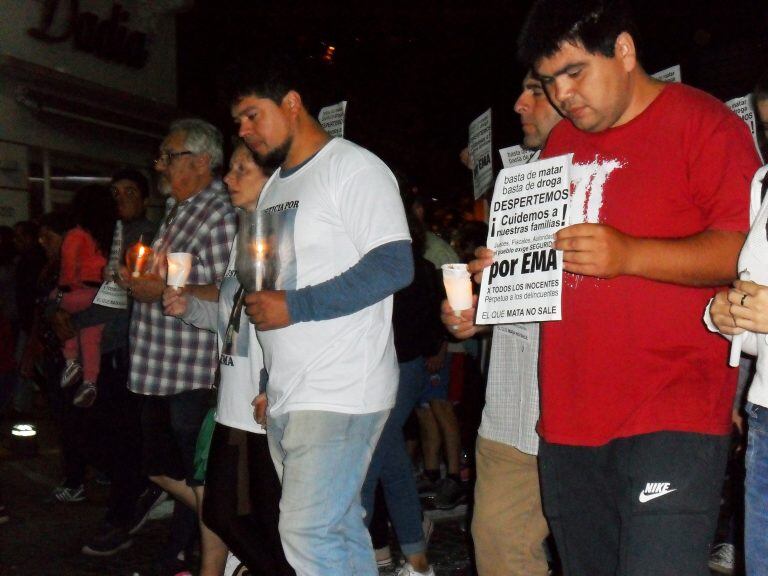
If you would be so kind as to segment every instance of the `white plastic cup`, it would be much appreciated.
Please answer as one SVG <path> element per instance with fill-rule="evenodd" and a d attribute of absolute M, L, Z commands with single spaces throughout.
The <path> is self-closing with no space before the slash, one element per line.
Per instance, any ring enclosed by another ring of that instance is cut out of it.
<path fill-rule="evenodd" d="M 171 287 L 179 289 L 185 286 L 191 270 L 192 260 L 192 253 L 171 253 L 167 254 L 168 271 L 167 272 L 167 285 Z"/>
<path fill-rule="evenodd" d="M 449 304 L 458 316 L 460 311 L 472 308 L 473 303 L 471 278 L 466 264 L 461 263 L 443 264 L 442 267 L 444 284 Z"/>

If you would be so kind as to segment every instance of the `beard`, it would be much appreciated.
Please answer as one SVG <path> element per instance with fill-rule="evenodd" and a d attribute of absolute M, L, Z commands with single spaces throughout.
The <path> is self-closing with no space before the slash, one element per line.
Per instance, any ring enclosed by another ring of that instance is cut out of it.
<path fill-rule="evenodd" d="M 285 141 L 279 146 L 262 155 L 255 152 L 253 154 L 255 161 L 261 167 L 273 171 L 280 167 L 285 162 L 288 153 L 292 145 L 292 137 L 287 137 Z"/>
<path fill-rule="evenodd" d="M 171 195 L 172 189 L 171 184 L 165 177 L 160 177 L 157 182 L 157 188 L 161 195 L 166 197 Z"/>

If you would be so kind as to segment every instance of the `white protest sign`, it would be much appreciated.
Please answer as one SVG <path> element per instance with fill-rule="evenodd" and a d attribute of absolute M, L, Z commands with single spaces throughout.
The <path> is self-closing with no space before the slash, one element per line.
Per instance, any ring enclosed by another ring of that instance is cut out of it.
<path fill-rule="evenodd" d="M 500 155 L 503 168 L 507 168 L 527 163 L 536 155 L 536 151 L 532 151 L 524 148 L 520 145 L 516 145 L 498 150 Z"/>
<path fill-rule="evenodd" d="M 112 308 L 125 309 L 128 307 L 128 299 L 126 290 L 122 288 L 114 282 L 109 281 L 102 284 L 93 301 L 94 304 Z M 118 273 L 119 268 L 123 255 L 125 242 L 123 224 L 121 220 L 118 220 L 115 226 L 107 268 L 113 276 Z"/>
<path fill-rule="evenodd" d="M 493 174 L 491 153 L 492 155 L 491 110 L 490 108 L 469 124 L 469 149 L 470 157 L 473 163 L 473 180 L 474 196 L 476 200 L 491 189 Z"/>
<path fill-rule="evenodd" d="M 128 299 L 126 290 L 122 288 L 114 282 L 103 282 L 92 303 L 111 308 L 124 309 L 128 308 Z"/>
<path fill-rule="evenodd" d="M 340 103 L 325 107 L 321 109 L 318 118 L 321 125 L 328 134 L 333 137 L 344 137 L 344 128 L 347 100 Z"/>
<path fill-rule="evenodd" d="M 674 82 L 681 83 L 681 69 L 679 64 L 674 66 L 670 67 L 652 74 L 652 76 L 658 80 L 666 82 Z"/>
<path fill-rule="evenodd" d="M 752 95 L 751 94 L 733 99 L 726 102 L 726 105 L 744 121 L 749 128 L 756 146 L 758 146 L 756 128 L 756 117 L 752 102 Z"/>
<path fill-rule="evenodd" d="M 496 180 L 491 206 L 490 223 L 487 246 L 494 250 L 494 263 L 484 270 L 478 302 L 477 323 L 484 324 L 537 322 L 561 319 L 562 253 L 551 248 L 553 235 L 569 223 L 570 169 L 571 154 L 504 169 L 500 172 Z"/>

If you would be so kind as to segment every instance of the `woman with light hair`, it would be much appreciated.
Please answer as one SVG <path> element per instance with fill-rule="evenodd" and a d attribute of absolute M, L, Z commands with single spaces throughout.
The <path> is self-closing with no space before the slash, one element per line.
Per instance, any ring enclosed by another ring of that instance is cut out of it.
<path fill-rule="evenodd" d="M 217 303 L 200 299 L 172 288 L 166 289 L 163 299 L 165 312 L 197 327 L 218 332 L 220 354 L 218 400 L 214 415 L 198 441 L 198 478 L 206 484 L 195 488 L 198 498 L 202 500 L 203 540 L 203 565 L 213 570 L 200 575 L 213 574 L 217 562 L 223 562 L 227 546 L 231 552 L 227 560 L 226 576 L 244 576 L 248 567 L 255 574 L 292 576 L 293 572 L 284 555 L 278 531 L 280 483 L 269 453 L 264 422 L 256 420 L 256 409 L 266 410 L 266 397 L 260 389 L 264 376 L 262 352 L 243 307 L 244 291 L 235 272 L 237 238 L 234 243 Z M 268 174 L 256 164 L 250 150 L 239 140 L 230 161 L 230 169 L 225 178 L 232 205 L 245 212 L 254 210 Z"/>

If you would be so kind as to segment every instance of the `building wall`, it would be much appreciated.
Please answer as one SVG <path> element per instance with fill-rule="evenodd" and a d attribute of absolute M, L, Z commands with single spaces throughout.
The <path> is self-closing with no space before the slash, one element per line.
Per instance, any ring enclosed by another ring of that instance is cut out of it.
<path fill-rule="evenodd" d="M 65 79 L 57 96 L 90 100 L 135 115 L 140 108 L 131 105 L 140 98 L 143 106 L 139 114 L 151 109 L 153 120 L 175 108 L 177 95 L 175 14 L 153 12 L 148 8 L 153 2 L 146 0 L 79 0 L 79 25 L 72 26 L 72 0 L 0 0 L 0 59 L 13 61 L 37 71 L 38 76 Z M 57 172 L 93 176 L 107 176 L 112 168 L 125 165 L 148 169 L 157 152 L 159 137 L 134 133 L 83 119 L 92 116 L 85 106 L 71 117 L 37 111 L 19 103 L 18 91 L 35 84 L 0 62 L 0 165 L 18 166 L 18 170 L 3 168 L 8 183 L 0 180 L 0 224 L 7 224 L 20 217 L 29 217 L 51 208 L 50 194 L 41 202 L 40 184 L 32 185 L 27 176 L 40 175 L 38 159 L 45 150 L 51 173 L 55 176 Z M 35 29 L 55 38 L 71 31 L 68 38 L 58 42 L 42 41 L 29 33 Z M 140 33 L 145 35 L 144 50 L 125 50 L 126 43 L 114 40 L 131 35 L 134 48 L 139 45 Z M 46 6 L 53 7 L 49 26 L 42 23 Z M 163 133 L 161 126 L 150 131 L 157 136 Z M 117 122 L 131 127 L 130 119 Z M 115 98 L 104 97 L 103 93 L 116 94 Z M 145 52 L 147 59 L 135 58 Z M 84 162 L 72 162 L 75 157 L 81 158 Z M 82 166 L 99 166 L 91 170 Z"/>
<path fill-rule="evenodd" d="M 0 0 L 0 53 L 9 55 L 93 82 L 172 105 L 176 105 L 176 53 L 175 21 L 173 15 L 154 15 L 147 10 L 146 3 L 138 3 L 131 0 L 123 0 L 118 3 L 123 9 L 121 15 L 127 16 L 127 20 L 121 19 L 119 24 L 130 30 L 147 34 L 147 49 L 149 56 L 144 66 L 139 69 L 102 58 L 74 48 L 73 36 L 59 43 L 47 43 L 34 38 L 28 32 L 29 28 L 39 28 L 41 11 L 45 3 L 41 0 Z M 109 0 L 79 0 L 79 13 L 91 12 L 102 20 L 110 20 L 115 3 Z M 49 32 L 53 35 L 62 34 L 67 29 L 66 20 L 71 12 L 69 0 L 60 0 Z"/>

